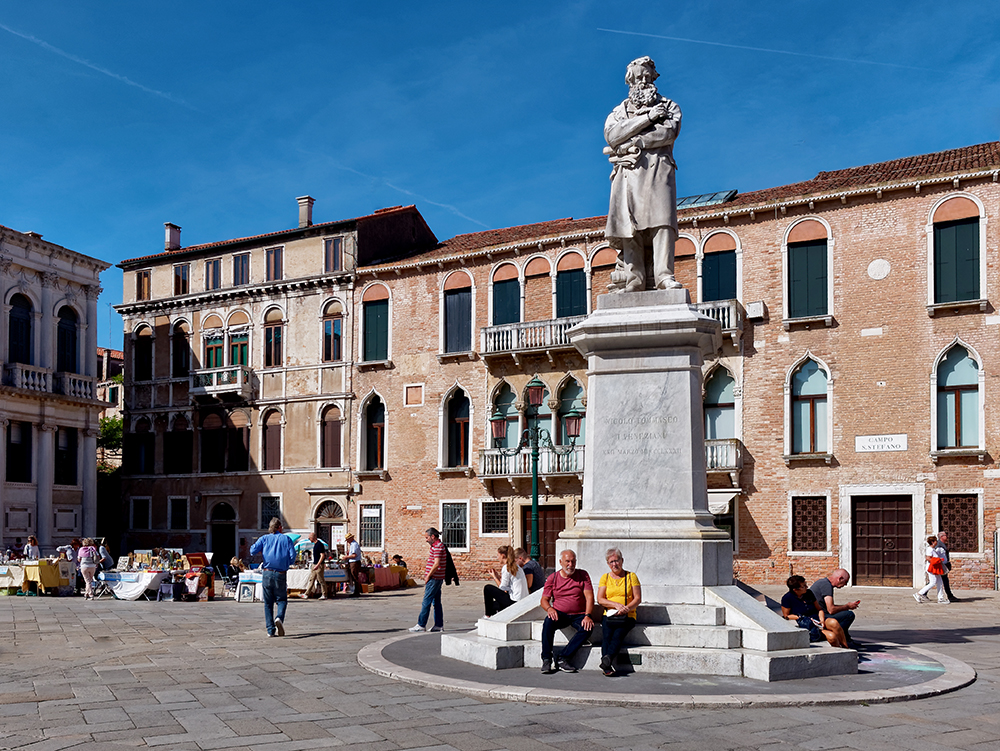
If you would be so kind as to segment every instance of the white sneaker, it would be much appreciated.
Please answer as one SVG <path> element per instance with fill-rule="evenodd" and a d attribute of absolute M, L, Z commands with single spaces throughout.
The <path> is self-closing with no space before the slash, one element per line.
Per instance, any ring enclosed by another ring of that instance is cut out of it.
<path fill-rule="evenodd" d="M 938 604 L 951 604 L 951 601 L 946 599 L 942 600 L 938 600 Z"/>
<path fill-rule="evenodd" d="M 928 601 L 926 597 L 923 596 L 918 593 L 913 593 L 913 597 L 917 603 L 923 603 Z"/>
<path fill-rule="evenodd" d="M 276 635 L 279 637 L 283 637 L 285 634 L 285 630 L 283 624 L 282 619 L 276 617 L 273 622 L 276 630 Z"/>
<path fill-rule="evenodd" d="M 443 626 L 435 626 L 431 628 L 428 630 L 431 632 L 443 632 L 444 630 Z"/>
<path fill-rule="evenodd" d="M 414 625 L 414 626 L 409 628 L 408 631 L 414 633 L 420 633 L 425 631 L 424 627 L 418 625 Z"/>

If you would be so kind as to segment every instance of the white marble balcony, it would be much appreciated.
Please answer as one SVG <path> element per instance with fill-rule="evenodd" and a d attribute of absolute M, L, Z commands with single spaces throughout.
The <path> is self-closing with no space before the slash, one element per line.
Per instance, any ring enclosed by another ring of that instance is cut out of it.
<path fill-rule="evenodd" d="M 513 356 L 516 360 L 521 354 L 542 353 L 562 349 L 575 350 L 567 335 L 568 330 L 586 318 L 585 315 L 537 321 L 523 322 L 481 328 L 481 354 L 485 357 L 493 355 L 502 355 Z"/>
<path fill-rule="evenodd" d="M 525 448 L 511 456 L 503 455 L 499 449 L 487 449 L 480 452 L 481 460 L 481 477 L 530 477 L 532 473 L 531 448 Z M 582 475 L 584 468 L 584 445 L 578 443 L 565 455 L 543 447 L 539 449 L 538 473 L 540 477 L 559 474 Z"/>
<path fill-rule="evenodd" d="M 742 305 L 734 299 L 698 303 L 694 306 L 699 312 L 720 322 L 723 336 L 729 337 L 734 345 L 738 343 L 743 331 L 745 312 Z"/>
<path fill-rule="evenodd" d="M 34 366 L 21 363 L 7 363 L 4 368 L 4 381 L 6 385 L 30 391 L 52 393 L 52 375 L 49 369 Z"/>
<path fill-rule="evenodd" d="M 76 398 L 91 399 L 95 399 L 95 378 L 91 376 L 87 376 L 68 372 L 57 372 L 54 377 L 55 381 L 55 389 L 57 393 Z"/>
<path fill-rule="evenodd" d="M 252 400 L 254 391 L 253 382 L 253 374 L 250 367 L 242 365 L 224 367 L 192 370 L 190 376 L 190 397 L 199 399 L 243 402 Z"/>

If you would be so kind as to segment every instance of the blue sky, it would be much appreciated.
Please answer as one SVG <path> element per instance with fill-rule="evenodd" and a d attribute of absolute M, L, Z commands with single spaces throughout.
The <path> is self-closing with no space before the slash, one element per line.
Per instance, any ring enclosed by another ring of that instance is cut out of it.
<path fill-rule="evenodd" d="M 296 195 L 313 195 L 317 222 L 363 215 L 382 207 L 415 202 L 439 239 L 483 229 L 606 212 L 609 167 L 601 152 L 603 120 L 625 94 L 624 65 L 636 56 L 650 54 L 661 72 L 660 91 L 683 107 L 683 130 L 676 146 L 680 196 L 733 188 L 743 192 L 810 178 L 818 172 L 1000 139 L 1000 5 L 993 2 L 654 2 L 629 4 L 605 2 L 404 3 L 266 2 L 0 2 L 0 224 L 41 233 L 52 242 L 112 262 L 163 250 L 163 222 L 180 224 L 185 245 L 279 230 L 297 225 Z M 121 301 L 121 271 L 113 267 L 102 276 L 98 343 L 120 348 L 122 323 L 109 307 Z"/>

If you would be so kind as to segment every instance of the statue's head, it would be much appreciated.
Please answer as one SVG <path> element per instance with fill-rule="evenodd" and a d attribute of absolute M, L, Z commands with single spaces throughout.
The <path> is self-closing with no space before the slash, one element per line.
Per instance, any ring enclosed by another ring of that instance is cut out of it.
<path fill-rule="evenodd" d="M 659 76 L 655 68 L 655 63 L 647 55 L 632 61 L 628 64 L 625 78 L 630 90 L 629 95 L 630 100 L 635 104 L 642 107 L 648 107 L 656 102 L 658 94 L 655 81 Z"/>
<path fill-rule="evenodd" d="M 659 75 L 656 71 L 654 62 L 649 56 L 644 56 L 634 60 L 628 64 L 625 79 L 627 84 L 631 87 L 640 79 L 644 79 L 651 83 L 657 79 Z"/>

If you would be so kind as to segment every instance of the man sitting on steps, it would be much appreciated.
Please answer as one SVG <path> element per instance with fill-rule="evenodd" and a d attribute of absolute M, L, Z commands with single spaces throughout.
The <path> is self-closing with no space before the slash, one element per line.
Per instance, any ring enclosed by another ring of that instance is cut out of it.
<path fill-rule="evenodd" d="M 572 673 L 578 672 L 570 661 L 575 653 L 587 638 L 594 626 L 590 614 L 594 604 L 594 593 L 590 577 L 586 571 L 576 569 L 577 558 L 575 552 L 567 549 L 560 556 L 560 569 L 549 576 L 544 586 L 540 606 L 547 614 L 542 626 L 541 671 L 547 675 L 559 670 Z M 553 644 L 555 631 L 572 625 L 576 632 L 562 651 L 553 668 Z"/>

